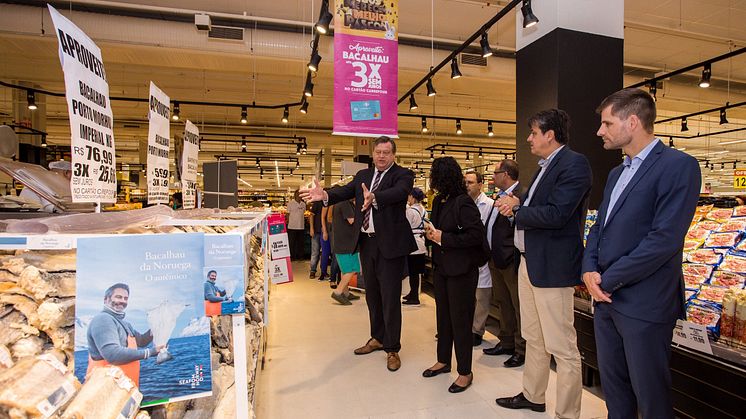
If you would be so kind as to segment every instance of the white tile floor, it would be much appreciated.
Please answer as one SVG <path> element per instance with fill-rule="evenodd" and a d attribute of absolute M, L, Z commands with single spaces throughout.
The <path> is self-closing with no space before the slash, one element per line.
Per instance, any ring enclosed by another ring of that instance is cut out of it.
<path fill-rule="evenodd" d="M 487 332 L 487 341 L 475 350 L 473 363 L 474 383 L 466 392 L 451 395 L 447 389 L 456 376 L 455 372 L 428 379 L 422 377 L 421 372 L 435 362 L 435 321 L 434 300 L 422 293 L 420 307 L 403 306 L 402 367 L 397 373 L 386 370 L 386 355 L 381 351 L 363 356 L 353 355 L 353 349 L 365 343 L 369 336 L 368 316 L 364 298 L 353 302 L 353 306 L 341 306 L 332 300 L 328 283 L 308 279 L 308 262 L 294 263 L 295 283 L 273 286 L 270 301 L 270 319 L 266 363 L 256 386 L 256 405 L 258 419 L 375 418 L 553 418 L 555 395 L 555 374 L 551 375 L 547 397 L 547 413 L 501 409 L 495 403 L 495 398 L 514 395 L 521 391 L 522 368 L 508 369 L 501 366 L 507 356 L 483 356 L 481 349 L 495 345 L 497 339 Z M 606 417 L 605 405 L 601 399 L 584 390 L 582 409 L 582 418 Z"/>

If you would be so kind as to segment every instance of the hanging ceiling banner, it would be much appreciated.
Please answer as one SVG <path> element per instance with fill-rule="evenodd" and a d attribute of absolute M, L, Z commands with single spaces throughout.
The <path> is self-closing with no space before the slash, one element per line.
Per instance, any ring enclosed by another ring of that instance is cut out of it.
<path fill-rule="evenodd" d="M 348 0 L 334 0 L 334 111 L 333 134 L 376 137 L 383 135 L 398 137 L 397 97 L 398 93 L 398 0 L 370 0 L 366 1 Z"/>
<path fill-rule="evenodd" d="M 191 209 L 195 208 L 196 200 L 196 186 L 198 165 L 199 143 L 199 129 L 187 119 L 184 134 L 183 143 L 181 177 L 183 205 L 183 209 Z"/>
<path fill-rule="evenodd" d="M 100 49 L 82 30 L 51 6 L 48 6 L 58 40 L 58 52 L 64 76 L 71 133 L 72 177 L 70 184 L 73 202 L 116 202 L 117 187 L 116 176 L 115 148 L 113 130 L 113 115 L 110 104 L 108 83 Z"/>
<path fill-rule="evenodd" d="M 147 159 L 148 204 L 169 204 L 169 170 L 170 130 L 170 98 L 151 81 L 150 87 L 148 119 L 149 123 Z"/>

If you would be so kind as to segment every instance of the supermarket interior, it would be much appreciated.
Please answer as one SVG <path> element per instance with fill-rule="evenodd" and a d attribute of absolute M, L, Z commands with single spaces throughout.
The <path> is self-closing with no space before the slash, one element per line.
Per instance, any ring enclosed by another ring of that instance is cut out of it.
<path fill-rule="evenodd" d="M 477 418 L 613 417 L 741 418 L 746 409 L 746 0 L 273 0 L 74 0 L 62 1 L 0 1 L 0 418 Z M 637 335 L 624 328 L 665 328 L 655 354 L 642 360 L 658 334 Z M 470 205 L 454 203 L 465 193 Z"/>

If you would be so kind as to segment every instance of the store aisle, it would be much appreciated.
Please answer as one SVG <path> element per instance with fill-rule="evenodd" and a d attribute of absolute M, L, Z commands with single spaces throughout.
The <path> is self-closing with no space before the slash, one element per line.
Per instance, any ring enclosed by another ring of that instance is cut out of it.
<path fill-rule="evenodd" d="M 474 352 L 474 383 L 465 393 L 451 394 L 446 390 L 456 376 L 455 369 L 451 374 L 425 379 L 420 373 L 435 362 L 435 321 L 434 300 L 423 293 L 420 307 L 403 307 L 402 368 L 394 373 L 387 371 L 385 353 L 381 351 L 362 356 L 353 355 L 353 349 L 365 343 L 369 336 L 367 311 L 364 299 L 354 301 L 352 306 L 341 306 L 332 301 L 328 283 L 308 279 L 308 262 L 293 263 L 295 283 L 272 287 L 270 302 L 269 338 L 265 368 L 260 374 L 256 390 L 257 417 L 261 419 L 374 418 L 553 418 L 554 407 L 555 375 L 550 378 L 546 413 L 533 413 L 529 411 L 512 411 L 500 408 L 495 403 L 495 398 L 514 395 L 521 391 L 522 368 L 509 370 L 501 365 L 507 356 L 490 357 L 482 354 L 481 349 L 494 345 L 497 339 L 488 332 L 487 341 Z M 603 400 L 584 390 L 582 418 L 606 417 Z"/>

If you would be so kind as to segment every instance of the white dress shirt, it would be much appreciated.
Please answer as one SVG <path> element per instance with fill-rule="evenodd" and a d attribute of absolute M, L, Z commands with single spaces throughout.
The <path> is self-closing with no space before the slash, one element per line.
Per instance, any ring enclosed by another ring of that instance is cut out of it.
<path fill-rule="evenodd" d="M 490 211 L 494 204 L 494 200 L 486 196 L 483 192 L 476 198 L 475 202 L 480 213 L 480 217 L 484 225 L 486 225 L 488 221 L 488 216 L 490 216 Z M 483 266 L 479 267 L 479 277 L 477 287 L 480 288 L 492 288 L 492 279 L 488 264 L 486 262 Z"/>
<path fill-rule="evenodd" d="M 373 207 L 370 214 L 368 229 L 366 230 L 361 225 L 361 232 L 368 233 L 375 233 L 374 220 L 373 211 L 377 211 L 377 206 L 375 202 L 371 204 Z M 374 175 L 370 185 L 366 185 L 369 189 L 373 187 L 376 183 L 376 179 L 380 176 L 379 186 L 380 188 L 380 182 L 393 165 L 393 162 L 390 166 L 378 175 L 378 169 L 374 167 Z M 363 215 L 365 215 L 365 211 L 363 211 Z M 376 191 L 371 190 L 372 193 Z"/>

